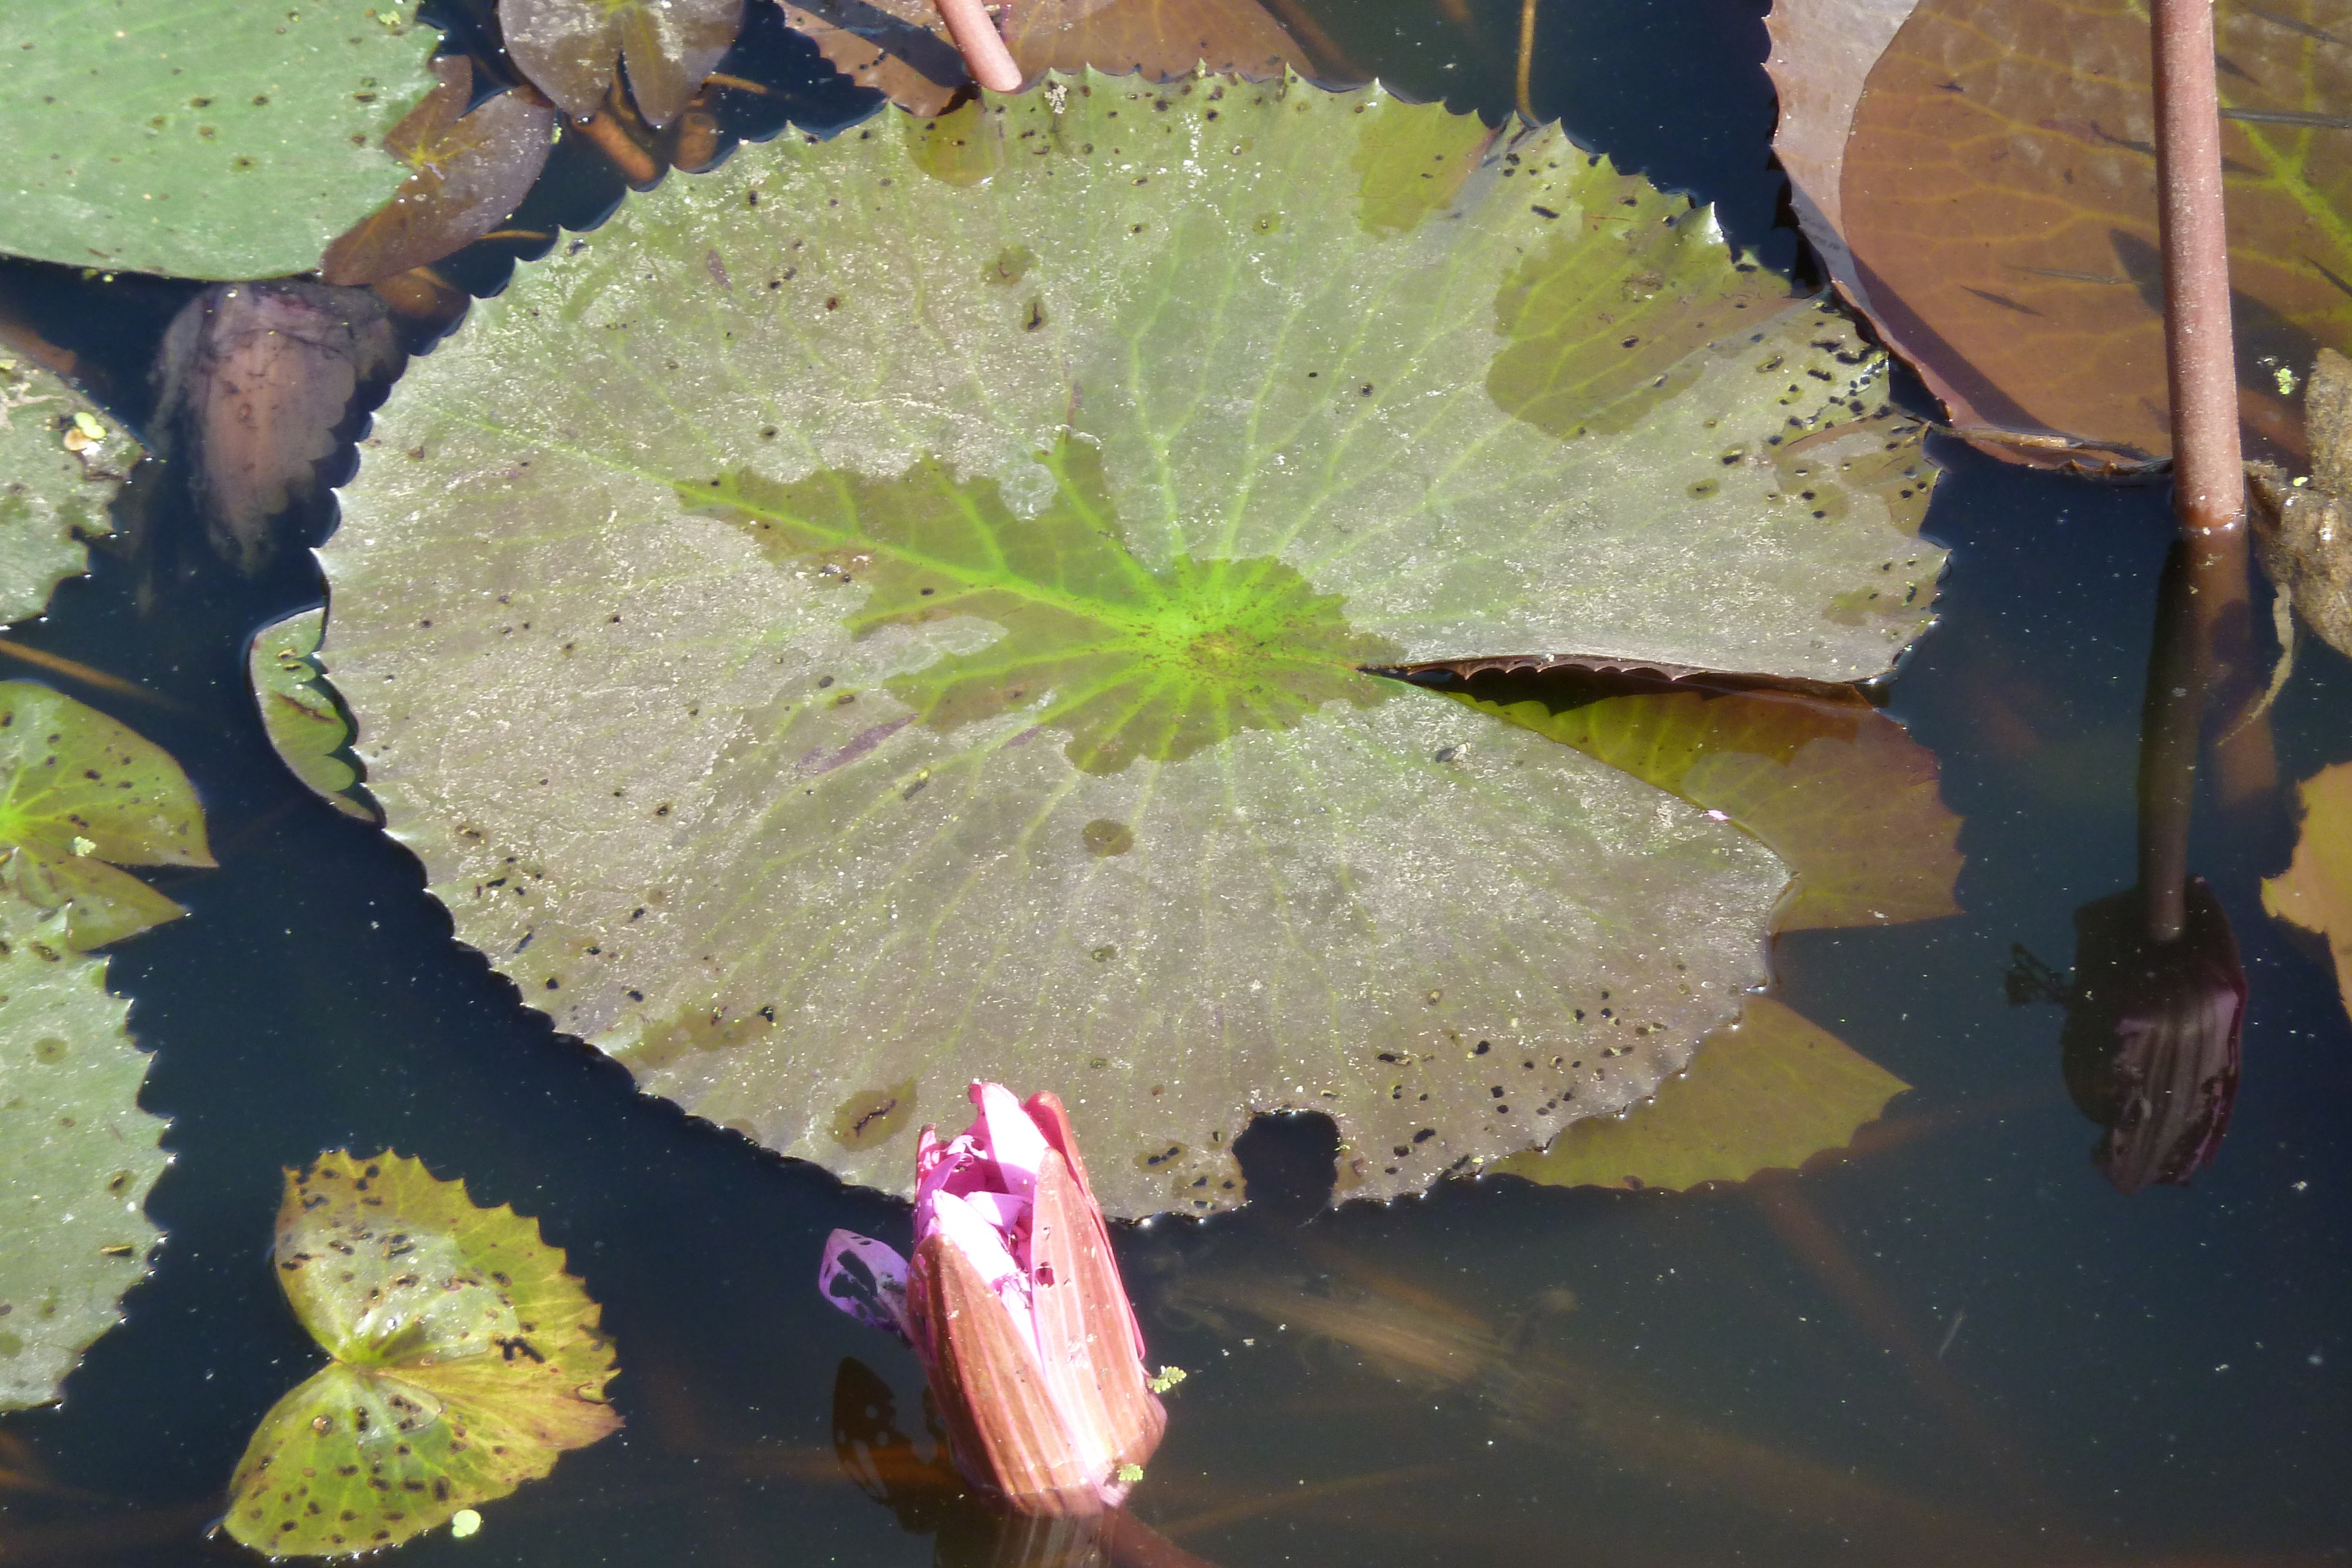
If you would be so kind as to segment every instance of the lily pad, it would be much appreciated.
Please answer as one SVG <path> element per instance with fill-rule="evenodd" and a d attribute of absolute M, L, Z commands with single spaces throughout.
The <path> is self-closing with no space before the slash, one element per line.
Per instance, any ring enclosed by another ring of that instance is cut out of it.
<path fill-rule="evenodd" d="M 273 1406 L 250 1440 L 232 1481 L 226 1527 L 235 1540 L 273 1556 L 351 1555 L 394 1545 L 550 1472 L 562 1451 L 593 1443 L 621 1425 L 603 1394 L 615 1369 L 611 1347 L 598 1332 L 599 1310 L 529 1218 L 472 1205 L 461 1182 L 436 1180 L 419 1161 L 388 1154 L 362 1160 L 337 1150 L 302 1174 L 289 1170 L 273 1255 L 280 1282 L 301 1323 L 335 1360 Z"/>
<path fill-rule="evenodd" d="M 39 613 L 58 581 L 87 570 L 85 540 L 111 532 L 110 507 L 129 471 L 142 455 L 137 441 L 58 376 L 27 361 L 0 355 L 0 624 Z"/>
<path fill-rule="evenodd" d="M 861 1181 L 904 1189 L 913 1128 L 950 1115 L 974 1077 L 1052 1083 L 1068 1104 L 1113 1212 L 1212 1208 L 1237 1195 L 1230 1143 L 1255 1110 L 1325 1110 L 1356 1146 L 1387 1150 L 1364 1195 L 1416 1191 L 1450 1166 L 1547 1143 L 1563 1122 L 1645 1096 L 1756 980 L 1780 866 L 1748 836 L 1613 769 L 1365 667 L 1546 649 L 1844 681 L 1877 672 L 1926 620 L 1921 603 L 1853 614 L 1898 561 L 1931 583 L 1939 559 L 1832 449 L 1883 454 L 1881 362 L 1835 318 L 1725 251 L 1712 220 L 1541 129 L 1496 141 L 1477 120 L 1386 96 L 1204 78 L 1160 87 L 1087 73 L 929 123 L 904 118 L 745 150 L 713 176 L 670 182 L 519 278 L 394 390 L 325 552 L 334 606 L 324 657 L 353 714 L 369 782 L 469 940 L 557 1019 L 692 1111 Z"/>
<path fill-rule="evenodd" d="M 248 653 L 248 674 L 267 736 L 279 757 L 301 782 L 345 814 L 373 822 L 379 815 L 350 756 L 351 727 L 315 656 L 324 622 L 324 611 L 313 609 L 276 622 L 257 634 Z"/>
<path fill-rule="evenodd" d="M 148 1274 L 149 1258 L 162 1233 L 144 1214 L 145 1197 L 170 1158 L 158 1145 L 166 1123 L 137 1107 L 149 1058 L 133 1045 L 125 1026 L 129 1003 L 106 992 L 104 961 L 74 952 L 61 915 L 42 918 L 16 900 L 0 898 L 0 1410 L 51 1402 L 88 1346 L 121 1319 L 122 1295 Z"/>
<path fill-rule="evenodd" d="M 1998 0 L 1777 0 L 1773 69 L 1787 111 L 1777 141 L 1802 193 L 1801 205 L 1839 284 L 1923 374 L 1962 425 L 1993 425 L 2159 455 L 2169 451 L 2147 12 L 2137 0 L 2081 0 L 2061 6 Z M 2352 16 L 2341 0 L 2221 6 L 2216 22 L 2241 410 L 2252 450 L 2290 456 L 2303 448 L 2294 384 L 2318 348 L 2352 339 L 2352 208 L 2338 152 L 2352 63 L 2341 43 Z"/>
<path fill-rule="evenodd" d="M 2288 870 L 2263 883 L 2261 902 L 2267 914 L 2322 936 L 2331 950 L 2341 996 L 2348 1011 L 2352 1009 L 2352 762 L 2327 767 L 2298 787 L 2304 815 L 2300 836 Z"/>
<path fill-rule="evenodd" d="M 1801 1167 L 1816 1155 L 1843 1147 L 1907 1085 L 1774 998 L 1748 997 L 1740 1017 L 1703 1040 L 1686 1072 L 1662 1085 L 1654 1100 L 1618 1118 L 1587 1118 L 1568 1128 L 1549 1149 L 1497 1161 L 1486 1169 L 1551 1186 L 1684 1190 L 1712 1182 L 1741 1182 L 1766 1169 Z"/>
<path fill-rule="evenodd" d="M 245 0 L 194 0 L 160 8 L 124 0 L 60 0 L 0 10 L 0 144 L 9 149 L 10 178 L 0 185 L 0 250 L 61 264 L 215 279 L 263 277 L 311 268 L 329 242 L 392 195 L 408 171 L 381 146 L 383 136 L 434 84 L 425 66 L 437 35 L 405 24 L 391 0 L 320 0 L 297 7 L 256 5 Z"/>
<path fill-rule="evenodd" d="M 118 867 L 128 865 L 212 866 L 200 806 L 184 774 L 168 753 L 98 711 L 36 683 L 0 681 L 0 884 L 42 912 L 68 905 L 70 946 L 84 950 L 121 939 L 185 913 L 174 902 Z"/>

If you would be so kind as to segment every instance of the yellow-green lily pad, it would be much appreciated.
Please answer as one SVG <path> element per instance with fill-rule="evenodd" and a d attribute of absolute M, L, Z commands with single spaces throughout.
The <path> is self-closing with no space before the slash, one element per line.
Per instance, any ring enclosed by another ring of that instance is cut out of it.
<path fill-rule="evenodd" d="M 184 773 L 165 751 L 99 711 L 34 682 L 0 682 L 0 884 L 42 912 L 69 907 L 69 944 L 87 951 L 180 916 L 180 905 L 120 868 L 124 865 L 212 866 L 201 808 Z"/>
<path fill-rule="evenodd" d="M 2340 763 L 2325 768 L 2298 787 L 2305 818 L 2293 860 L 2285 872 L 2262 883 L 2262 904 L 2269 915 L 2321 936 L 2330 947 L 2341 995 L 2348 1010 L 2352 1009 L 2352 763 Z"/>
<path fill-rule="evenodd" d="M 288 1178 L 273 1257 L 282 1288 L 305 1327 L 334 1361 L 279 1400 L 263 1418 L 236 1470 L 226 1526 L 235 1540 L 274 1557 L 352 1555 L 397 1544 L 550 1472 L 561 1452 L 595 1441 L 621 1425 L 603 1393 L 616 1369 L 610 1343 L 598 1333 L 599 1308 L 527 1218 L 472 1204 L 461 1182 L 435 1179 L 420 1161 L 390 1154 L 362 1159 L 337 1150 Z"/>

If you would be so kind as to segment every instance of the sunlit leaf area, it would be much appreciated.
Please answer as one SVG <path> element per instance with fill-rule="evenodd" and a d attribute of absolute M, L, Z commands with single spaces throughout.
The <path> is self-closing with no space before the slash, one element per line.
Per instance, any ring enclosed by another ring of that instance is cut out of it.
<path fill-rule="evenodd" d="M 2352 631 L 2351 0 L 2220 5 L 2216 35 L 2249 520 L 2219 609 L 2179 586 L 2147 8 L 2095 0 L 348 0 L 300 7 L 74 0 L 0 18 L 0 1563 L 172 1565 L 304 1559 L 530 1564 L 1171 1568 L 1509 1563 L 2300 1568 L 2352 1553 Z"/>

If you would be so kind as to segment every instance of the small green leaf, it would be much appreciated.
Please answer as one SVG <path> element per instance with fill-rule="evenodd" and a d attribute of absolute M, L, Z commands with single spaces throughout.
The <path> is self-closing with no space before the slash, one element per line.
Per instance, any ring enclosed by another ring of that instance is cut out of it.
<path fill-rule="evenodd" d="M 111 532 L 110 507 L 128 472 L 143 454 L 130 434 L 98 419 L 80 392 L 44 368 L 18 360 L 0 360 L 0 622 L 14 622 L 39 612 L 58 581 L 86 570 L 84 540 Z"/>
<path fill-rule="evenodd" d="M 165 1123 L 136 1105 L 149 1059 L 132 1045 L 124 1025 L 129 1003 L 107 994 L 104 960 L 79 956 L 68 945 L 62 915 L 42 921 L 17 901 L 0 897 L 0 1410 L 54 1400 L 83 1350 L 119 1319 L 121 1298 L 147 1273 L 149 1255 L 162 1234 L 142 1212 L 145 1197 L 169 1160 L 158 1145 Z"/>
<path fill-rule="evenodd" d="M 549 1472 L 562 1451 L 598 1440 L 620 1425 L 603 1393 L 615 1369 L 610 1345 L 597 1331 L 599 1310 L 530 1222 L 506 1207 L 484 1210 L 468 1201 L 462 1182 L 436 1180 L 418 1161 L 388 1154 L 362 1161 L 340 1151 L 323 1155 L 306 1174 L 289 1171 L 274 1256 L 280 1282 L 303 1325 L 336 1360 L 278 1401 L 258 1425 L 233 1479 L 226 1526 L 234 1539 L 273 1556 L 354 1554 L 396 1544 Z"/>
<path fill-rule="evenodd" d="M 315 655 L 326 612 L 312 609 L 275 623 L 257 634 L 248 653 L 248 674 L 267 736 L 281 759 L 303 784 L 344 813 L 372 822 L 379 818 L 349 751 L 352 730 Z"/>
<path fill-rule="evenodd" d="M 114 720 L 47 687 L 26 682 L 0 682 L 0 883 L 41 910 L 71 904 L 70 942 L 84 949 L 110 943 L 177 916 L 182 911 L 171 900 L 116 868 L 124 864 L 211 867 L 202 812 L 185 775 L 168 754 Z"/>

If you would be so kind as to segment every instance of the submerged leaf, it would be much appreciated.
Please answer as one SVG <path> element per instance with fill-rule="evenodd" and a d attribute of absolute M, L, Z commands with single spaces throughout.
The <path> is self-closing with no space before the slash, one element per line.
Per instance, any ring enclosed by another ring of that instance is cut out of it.
<path fill-rule="evenodd" d="M 1310 68 L 1308 59 L 1273 15 L 1255 0 L 1035 0 L 1001 11 L 996 17 L 1005 46 L 1030 82 L 1050 70 L 1071 73 L 1090 66 L 1112 76 L 1138 72 L 1153 83 L 1188 76 L 1197 68 L 1261 80 Z M 917 116 L 937 115 L 970 85 L 970 77 L 933 0 L 785 0 L 785 14 L 793 26 L 811 37 L 834 67 Z"/>
<path fill-rule="evenodd" d="M 174 318 L 158 351 L 153 375 L 160 392 L 152 423 L 161 456 L 184 466 L 215 554 L 248 576 L 273 560 L 280 543 L 269 524 L 292 503 L 313 491 L 318 465 L 339 451 L 337 434 L 361 385 L 396 373 L 406 358 L 383 298 L 370 289 L 283 280 L 215 286 L 191 298 Z"/>
<path fill-rule="evenodd" d="M 2298 787 L 2304 815 L 2300 837 L 2287 871 L 2262 883 L 2262 903 L 2266 913 L 2324 937 L 2332 953 L 2341 997 L 2352 1011 L 2352 762 L 2327 767 Z"/>
<path fill-rule="evenodd" d="M 394 21 L 392 0 L 316 0 L 295 8 L 231 0 L 188 0 L 161 7 L 118 0 L 56 0 L 0 9 L 0 146 L 6 147 L 11 177 L 0 184 L 0 250 L 66 265 L 206 278 L 265 277 L 310 268 L 329 241 L 393 194 L 406 171 L 380 146 L 383 136 L 434 83 L 425 68 L 436 34 Z"/>
<path fill-rule="evenodd" d="M 1641 684 L 1655 687 L 1574 704 L 1554 672 L 1529 679 L 1475 678 L 1450 695 L 1586 752 L 1734 822 L 1761 839 L 1790 868 L 1793 880 L 1775 915 L 1775 930 L 1868 926 L 1936 918 L 1959 912 L 1953 893 L 1963 862 L 1956 843 L 1960 819 L 1942 806 L 1936 758 L 1850 686 L 1800 690 L 1747 687 L 1708 676 L 1632 678 L 1647 673 L 1614 673 L 1595 682 L 1603 689 Z"/>
<path fill-rule="evenodd" d="M 225 1524 L 235 1540 L 272 1555 L 350 1555 L 394 1545 L 550 1472 L 562 1451 L 593 1442 L 620 1426 L 603 1392 L 615 1370 L 611 1347 L 597 1331 L 599 1310 L 528 1218 L 471 1204 L 461 1182 L 434 1179 L 420 1162 L 388 1154 L 362 1161 L 340 1151 L 325 1155 L 306 1173 L 289 1172 L 274 1256 L 279 1281 L 303 1325 L 335 1361 L 283 1397 L 263 1418 L 237 1467 Z"/>
<path fill-rule="evenodd" d="M 1683 1190 L 1710 1182 L 1741 1182 L 1765 1169 L 1801 1167 L 1817 1154 L 1845 1146 L 1863 1124 L 1878 1117 L 1890 1099 L 1910 1087 L 1795 1011 L 1769 996 L 1748 996 L 1739 1019 L 1703 1040 L 1685 1073 L 1661 1085 L 1654 1100 L 1618 1118 L 1589 1118 L 1568 1128 L 1548 1150 L 1512 1156 L 1486 1167 L 1489 1173 L 1515 1175 L 1547 1186 Z"/>
<path fill-rule="evenodd" d="M 0 884 L 44 912 L 69 903 L 71 946 L 85 950 L 121 939 L 184 914 L 173 901 L 116 867 L 121 865 L 212 866 L 201 809 L 184 774 L 168 753 L 104 715 L 40 685 L 0 681 Z"/>
<path fill-rule="evenodd" d="M 657 130 L 675 120 L 733 43 L 742 24 L 744 0 L 499 0 L 498 14 L 506 50 L 518 68 L 565 113 L 581 120 L 600 112 L 618 63 L 625 63 L 629 89 L 639 113 Z"/>
<path fill-rule="evenodd" d="M 145 1276 L 160 1231 L 143 1212 L 147 1194 L 169 1160 L 158 1144 L 165 1123 L 136 1105 L 148 1061 L 124 1028 L 129 1003 L 107 994 L 104 961 L 74 953 L 59 915 L 44 921 L 14 899 L 0 898 L 0 1410 L 19 1408 L 53 1400 L 84 1350 L 120 1319 L 121 1296 Z"/>
<path fill-rule="evenodd" d="M 248 675 L 267 736 L 282 761 L 302 783 L 345 814 L 373 822 L 379 816 L 349 755 L 351 727 L 315 659 L 325 612 L 312 609 L 275 623 L 257 634 L 248 653 Z"/>
<path fill-rule="evenodd" d="M 0 624 L 39 613 L 58 581 L 86 570 L 85 541 L 111 532 L 110 507 L 129 471 L 142 455 L 138 442 L 60 378 L 38 365 L 0 352 Z"/>
<path fill-rule="evenodd" d="M 463 55 L 443 57 L 433 63 L 439 84 L 389 135 L 386 146 L 414 170 L 392 199 L 331 244 L 320 265 L 320 277 L 331 285 L 370 285 L 436 261 L 497 228 L 530 191 L 551 153 L 554 111 L 544 103 L 510 90 L 499 90 L 472 108 L 473 67 Z"/>
<path fill-rule="evenodd" d="M 1113 1213 L 1213 1207 L 1238 1196 L 1229 1145 L 1254 1110 L 1315 1108 L 1381 1157 L 1365 1196 L 1418 1190 L 1448 1166 L 1545 1143 L 1564 1121 L 1644 1096 L 1755 981 L 1780 867 L 1752 839 L 1601 764 L 1361 668 L 1498 652 L 1564 650 L 1845 681 L 1876 672 L 1926 619 L 1916 598 L 1876 610 L 1893 560 L 1928 585 L 1939 561 L 1859 455 L 1885 456 L 1878 360 L 1814 303 L 1786 301 L 1722 250 L 1712 225 L 1544 129 L 1494 144 L 1477 120 L 1385 96 L 1205 79 L 1160 87 L 1087 74 L 929 124 L 893 116 L 827 141 L 789 137 L 654 192 L 519 278 L 394 391 L 325 555 L 334 598 L 325 660 L 354 712 L 370 782 L 470 940 L 558 1019 L 688 1109 L 862 1181 L 903 1186 L 908 1137 L 982 1077 L 1058 1084 Z M 1698 332 L 1658 301 L 1694 289 L 1714 303 Z M 1824 462 L 1812 433 L 1850 429 L 1857 463 Z"/>

